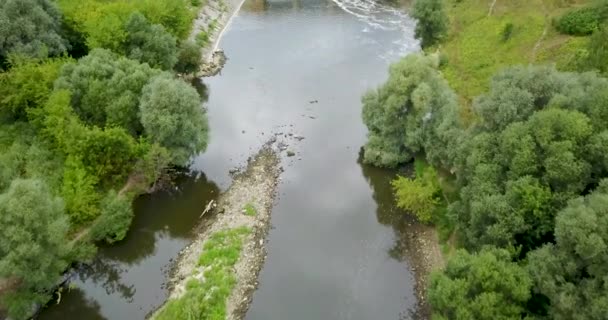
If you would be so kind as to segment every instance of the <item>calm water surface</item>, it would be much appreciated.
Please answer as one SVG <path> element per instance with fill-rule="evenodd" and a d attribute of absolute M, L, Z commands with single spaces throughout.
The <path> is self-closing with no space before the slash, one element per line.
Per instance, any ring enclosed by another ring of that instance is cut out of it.
<path fill-rule="evenodd" d="M 270 1 L 248 0 L 225 34 L 221 45 L 229 59 L 221 75 L 203 80 L 199 87 L 208 97 L 207 106 L 211 130 L 211 143 L 205 153 L 193 160 L 192 173 L 178 179 L 174 189 L 140 197 L 135 203 L 136 217 L 133 228 L 126 240 L 114 246 L 102 248 L 96 262 L 81 271 L 73 282 L 75 288 L 63 294 L 61 303 L 44 310 L 41 319 L 141 319 L 165 300 L 167 292 L 163 285 L 171 261 L 192 237 L 191 231 L 205 205 L 230 183 L 229 169 L 240 165 L 273 135 L 297 155 L 283 159 L 284 172 L 275 204 L 267 247 L 269 254 L 260 277 L 260 285 L 247 316 L 247 320 L 352 319 L 409 319 L 416 303 L 413 275 L 402 252 L 409 222 L 404 214 L 394 209 L 389 182 L 395 173 L 362 165 L 358 161 L 361 146 L 365 143 L 366 130 L 360 119 L 362 93 L 386 80 L 388 64 L 406 53 L 418 50 L 418 44 L 413 38 L 413 21 L 398 11 L 366 1 L 354 0 L 336 2 L 319 0 Z"/>

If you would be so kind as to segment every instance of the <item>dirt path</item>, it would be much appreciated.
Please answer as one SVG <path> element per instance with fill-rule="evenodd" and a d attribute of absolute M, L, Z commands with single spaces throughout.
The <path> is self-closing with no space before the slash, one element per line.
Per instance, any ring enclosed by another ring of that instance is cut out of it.
<path fill-rule="evenodd" d="M 539 49 L 548 32 L 551 22 L 550 20 L 548 11 L 544 2 L 545 1 L 541 1 L 544 13 L 545 19 L 545 26 L 543 31 L 540 37 L 535 44 L 531 52 L 530 61 L 530 63 L 534 63 L 536 59 L 538 49 Z"/>
<path fill-rule="evenodd" d="M 493 1 L 490 7 L 488 12 L 488 16 L 491 16 L 495 7 L 495 6 L 497 2 L 497 0 L 493 0 Z"/>
<path fill-rule="evenodd" d="M 206 241 L 212 234 L 241 227 L 247 227 L 252 231 L 244 240 L 244 245 L 239 260 L 233 269 L 237 282 L 230 296 L 226 301 L 227 309 L 227 320 L 238 320 L 243 318 L 250 305 L 253 293 L 258 285 L 257 278 L 266 257 L 265 240 L 270 224 L 270 217 L 279 176 L 281 171 L 279 155 L 272 149 L 270 145 L 266 145 L 258 154 L 254 156 L 245 169 L 234 177 L 234 181 L 227 191 L 221 194 L 216 205 L 211 205 L 211 211 L 204 215 L 211 215 L 197 227 L 197 235 L 195 240 L 181 252 L 174 266 L 169 284 L 170 290 L 170 299 L 176 299 L 182 296 L 185 292 L 186 283 L 192 279 L 204 280 L 199 274 L 205 270 L 197 270 L 197 262 L 203 251 L 203 247 Z M 245 207 L 255 207 L 255 215 L 250 215 L 245 214 Z"/>

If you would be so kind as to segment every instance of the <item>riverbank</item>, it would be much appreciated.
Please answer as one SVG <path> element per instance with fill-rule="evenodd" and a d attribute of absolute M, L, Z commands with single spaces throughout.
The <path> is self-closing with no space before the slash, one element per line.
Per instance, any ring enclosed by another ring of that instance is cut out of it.
<path fill-rule="evenodd" d="M 170 290 L 169 300 L 150 318 L 157 319 L 177 319 L 185 312 L 183 308 L 195 308 L 209 310 L 223 310 L 226 319 L 234 320 L 243 318 L 251 302 L 253 293 L 257 287 L 257 278 L 266 256 L 264 241 L 270 226 L 270 217 L 279 176 L 281 171 L 279 155 L 267 145 L 251 159 L 245 170 L 235 175 L 233 183 L 218 199 L 217 203 L 209 203 L 201 216 L 209 215 L 196 229 L 196 236 L 192 243 L 182 250 L 174 266 L 169 284 Z M 205 302 L 197 301 L 196 288 L 210 286 L 213 294 L 217 293 L 216 299 L 209 299 Z M 223 280 L 217 281 L 216 273 L 219 268 Z"/>
<path fill-rule="evenodd" d="M 222 50 L 218 50 L 221 37 L 228 26 L 232 18 L 240 9 L 245 0 L 208 0 L 207 4 L 202 7 L 194 21 L 193 29 L 189 37 L 190 40 L 197 42 L 202 38 L 204 43 L 201 52 L 201 64 L 199 70 L 196 74 L 196 77 L 206 77 L 213 76 L 219 73 L 227 60 Z"/>
<path fill-rule="evenodd" d="M 418 301 L 415 314 L 418 319 L 431 319 L 431 308 L 427 298 L 427 290 L 431 273 L 444 267 L 445 262 L 445 258 L 442 253 L 438 233 L 435 227 L 418 223 L 414 223 L 408 229 L 408 233 L 403 235 L 400 241 L 404 241 L 402 256 L 409 257 L 408 262 L 414 274 L 415 282 L 415 293 Z"/>

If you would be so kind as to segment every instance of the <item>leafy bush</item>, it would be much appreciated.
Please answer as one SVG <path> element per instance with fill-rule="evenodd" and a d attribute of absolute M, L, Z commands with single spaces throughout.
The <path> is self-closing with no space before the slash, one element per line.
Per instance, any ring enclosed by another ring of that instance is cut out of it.
<path fill-rule="evenodd" d="M 589 35 L 599 28 L 601 20 L 601 13 L 594 7 L 588 7 L 568 12 L 560 17 L 556 22 L 556 29 L 562 33 L 573 35 Z"/>
<path fill-rule="evenodd" d="M 27 120 L 27 113 L 32 109 L 40 107 L 45 103 L 53 89 L 53 84 L 59 75 L 61 67 L 71 60 L 65 59 L 50 59 L 42 61 L 36 60 L 15 59 L 10 61 L 11 68 L 8 72 L 0 73 L 0 112 L 6 115 L 10 115 L 14 120 Z"/>
<path fill-rule="evenodd" d="M 174 68 L 175 72 L 190 74 L 188 73 L 193 73 L 199 70 L 199 66 L 201 62 L 201 58 L 202 54 L 201 50 L 201 46 L 191 41 L 185 41 L 180 44 L 180 47 L 178 53 L 178 59 L 177 63 Z"/>
<path fill-rule="evenodd" d="M 100 218 L 96 222 L 92 229 L 91 233 L 94 240 L 104 240 L 109 243 L 111 243 L 122 240 L 126 235 L 133 217 L 133 211 L 130 198 L 124 196 L 119 194 L 113 190 L 110 190 L 101 201 L 100 208 L 101 213 Z"/>
<path fill-rule="evenodd" d="M 65 202 L 67 213 L 74 224 L 79 225 L 93 220 L 98 217 L 99 213 L 98 204 L 100 197 L 96 189 L 97 181 L 97 177 L 88 173 L 82 162 L 74 157 L 69 157 L 66 161 L 64 172 L 64 179 L 61 194 Z"/>
<path fill-rule="evenodd" d="M 430 222 L 433 218 L 433 214 L 440 202 L 440 194 L 441 190 L 438 183 L 436 171 L 431 166 L 424 169 L 421 175 L 412 179 L 400 176 L 391 182 L 394 190 L 397 202 L 397 206 L 412 213 L 422 222 Z"/>
<path fill-rule="evenodd" d="M 200 47 L 204 47 L 208 45 L 210 40 L 209 34 L 207 31 L 203 30 L 201 30 L 195 37 L 196 42 Z"/>
<path fill-rule="evenodd" d="M 508 41 L 511 37 L 513 33 L 514 27 L 513 23 L 510 22 L 506 24 L 505 25 L 501 33 L 502 41 L 504 42 Z"/>
<path fill-rule="evenodd" d="M 604 75 L 608 74 L 608 25 L 605 25 L 597 31 L 593 33 L 583 56 L 579 62 L 580 67 L 585 70 L 596 70 Z"/>

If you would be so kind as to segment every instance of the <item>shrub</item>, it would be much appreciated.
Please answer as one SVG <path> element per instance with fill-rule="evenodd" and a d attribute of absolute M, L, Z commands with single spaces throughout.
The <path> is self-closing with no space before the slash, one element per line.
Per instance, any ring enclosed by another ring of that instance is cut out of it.
<path fill-rule="evenodd" d="M 514 30 L 514 26 L 513 23 L 509 22 L 504 27 L 501 34 L 502 38 L 502 41 L 505 42 L 509 40 L 512 36 Z"/>
<path fill-rule="evenodd" d="M 599 28 L 601 20 L 601 14 L 594 6 L 571 11 L 570 11 L 559 18 L 556 23 L 556 27 L 559 32 L 572 35 L 589 35 Z"/>
<path fill-rule="evenodd" d="M 122 240 L 126 235 L 133 217 L 133 212 L 131 203 L 131 199 L 115 192 L 114 190 L 110 190 L 102 200 L 100 206 L 101 213 L 100 218 L 95 224 L 92 229 L 92 236 L 94 240 L 104 240 L 109 243 L 111 243 Z"/>
<path fill-rule="evenodd" d="M 415 179 L 411 179 L 400 176 L 392 182 L 392 184 L 396 197 L 398 207 L 410 211 L 422 222 L 431 222 L 434 212 L 440 202 L 439 194 L 441 190 L 438 184 L 437 173 L 432 167 L 424 168 L 421 175 L 417 175 Z"/>
<path fill-rule="evenodd" d="M 199 69 L 199 65 L 201 60 L 201 47 L 197 44 L 191 41 L 185 41 L 180 44 L 178 55 L 178 59 L 177 63 L 174 68 L 175 71 L 181 73 L 194 73 Z"/>

